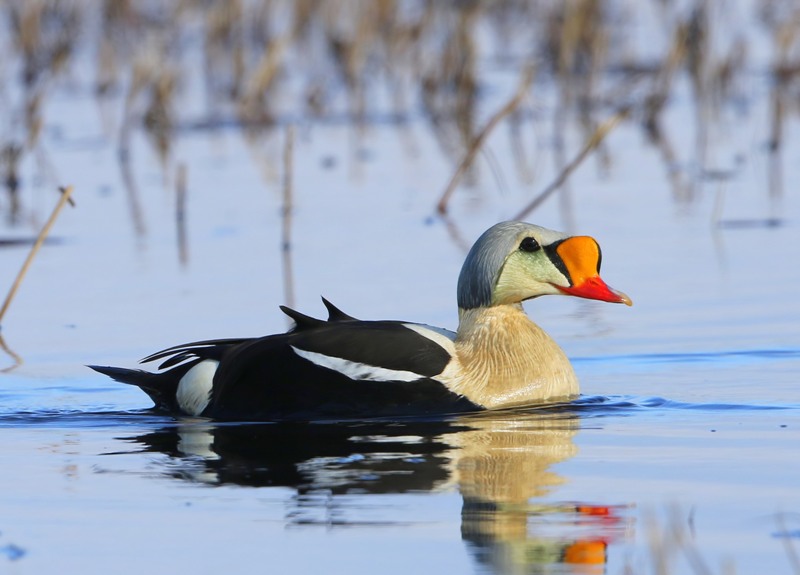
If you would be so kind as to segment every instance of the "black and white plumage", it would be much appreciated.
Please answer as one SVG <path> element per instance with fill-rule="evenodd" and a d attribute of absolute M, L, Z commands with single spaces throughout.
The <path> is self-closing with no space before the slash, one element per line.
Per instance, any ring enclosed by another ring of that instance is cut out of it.
<path fill-rule="evenodd" d="M 465 260 L 458 282 L 459 326 L 457 332 L 401 321 L 361 321 L 346 314 L 322 298 L 328 312 L 328 320 L 315 319 L 288 308 L 281 308 L 296 324 L 290 332 L 258 338 L 201 341 L 172 347 L 142 359 L 143 363 L 162 360 L 157 372 L 100 366 L 89 366 L 119 381 L 141 387 L 159 408 L 175 413 L 226 420 L 299 420 L 441 415 L 486 409 L 568 400 L 579 394 L 577 380 L 565 354 L 522 310 L 521 302 L 544 294 L 565 294 L 631 305 L 629 297 L 608 287 L 599 277 L 600 249 L 592 237 L 572 237 L 523 222 L 504 222 L 492 227 L 478 239 Z"/>

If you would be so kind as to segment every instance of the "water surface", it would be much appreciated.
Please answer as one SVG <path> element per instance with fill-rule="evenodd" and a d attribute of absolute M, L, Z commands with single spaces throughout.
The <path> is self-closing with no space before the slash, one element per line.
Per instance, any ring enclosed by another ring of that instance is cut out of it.
<path fill-rule="evenodd" d="M 567 186 L 526 219 L 547 227 L 596 236 L 603 249 L 603 276 L 634 299 L 633 308 L 553 297 L 526 303 L 526 310 L 565 348 L 581 378 L 583 397 L 573 405 L 428 421 L 311 423 L 302 425 L 224 424 L 152 413 L 146 395 L 87 370 L 87 364 L 129 365 L 152 352 L 184 341 L 260 335 L 287 329 L 277 305 L 288 303 L 311 315 L 322 314 L 321 294 L 357 318 L 413 320 L 452 329 L 456 326 L 455 282 L 467 248 L 486 227 L 513 216 L 558 174 L 556 135 L 570 158 L 587 138 L 578 116 L 553 129 L 558 89 L 547 81 L 519 123 L 529 172 L 523 173 L 508 124 L 495 131 L 452 201 L 447 219 L 435 215 L 435 206 L 457 163 L 435 124 L 420 105 L 398 118 L 384 106 L 362 123 L 345 114 L 321 121 L 282 115 L 255 138 L 234 121 L 206 126 L 193 104 L 176 127 L 166 163 L 140 131 L 130 137 L 131 170 L 138 192 L 133 197 L 118 164 L 119 151 L 85 79 L 94 71 L 91 54 L 76 58 L 74 81 L 46 100 L 42 140 L 49 166 L 23 164 L 22 216 L 0 224 L 0 238 L 23 238 L 0 246 L 0 287 L 10 285 L 54 199 L 54 180 L 75 185 L 76 208 L 64 211 L 3 322 L 0 385 L 0 573 L 231 571 L 342 573 L 721 573 L 796 573 L 800 544 L 800 308 L 797 304 L 800 252 L 799 163 L 780 164 L 783 193 L 775 192 L 766 118 L 771 112 L 765 77 L 752 70 L 745 112 L 722 108 L 723 121 L 710 127 L 705 159 L 696 152 L 696 105 L 689 79 L 679 81 L 664 117 L 676 151 L 672 163 L 645 136 L 636 118 L 615 127 L 600 150 L 570 176 Z M 517 68 L 498 66 L 496 54 L 480 59 L 487 74 L 475 123 L 497 110 L 515 89 Z M 295 123 L 289 267 L 283 249 L 283 156 L 288 124 Z M 180 243 L 174 180 L 178 163 L 187 168 L 184 243 Z M 797 126 L 787 121 L 780 151 L 784 158 L 798 158 Z M 691 198 L 675 196 L 675 174 L 694 186 Z M 769 53 L 768 45 L 754 44 L 755 54 Z M 109 101 L 123 107 L 122 92 Z"/>

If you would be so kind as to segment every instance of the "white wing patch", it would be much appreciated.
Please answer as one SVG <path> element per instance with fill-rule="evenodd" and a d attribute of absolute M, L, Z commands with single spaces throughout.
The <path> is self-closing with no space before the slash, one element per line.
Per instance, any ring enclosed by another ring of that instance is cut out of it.
<path fill-rule="evenodd" d="M 291 345 L 294 352 L 299 356 L 314 364 L 340 373 L 354 380 L 383 381 L 397 381 L 410 382 L 425 378 L 425 376 L 409 371 L 388 369 L 357 362 L 300 349 Z"/>
<path fill-rule="evenodd" d="M 179 381 L 176 396 L 178 407 L 188 415 L 195 416 L 200 415 L 210 402 L 213 378 L 219 362 L 214 360 L 204 360 L 191 368 Z"/>
<path fill-rule="evenodd" d="M 454 346 L 455 333 L 445 329 L 422 324 L 408 323 L 404 323 L 403 326 L 434 342 L 446 351 L 453 357 L 456 355 L 455 344 Z"/>

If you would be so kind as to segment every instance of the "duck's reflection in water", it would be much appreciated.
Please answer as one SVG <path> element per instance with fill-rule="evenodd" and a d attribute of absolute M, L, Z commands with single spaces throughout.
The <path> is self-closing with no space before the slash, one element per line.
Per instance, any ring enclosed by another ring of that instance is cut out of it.
<path fill-rule="evenodd" d="M 163 453 L 171 457 L 164 471 L 178 479 L 221 485 L 282 486 L 297 489 L 297 504 L 286 520 L 293 525 L 318 523 L 352 525 L 346 513 L 326 514 L 324 520 L 315 520 L 308 507 L 328 506 L 341 495 L 418 493 L 457 488 L 463 497 L 461 536 L 478 562 L 494 571 L 506 573 L 537 573 L 549 564 L 581 565 L 580 573 L 604 573 L 607 544 L 625 535 L 629 520 L 622 508 L 599 502 L 542 503 L 565 479 L 551 467 L 570 458 L 578 451 L 573 441 L 580 421 L 570 414 L 512 413 L 464 417 L 438 422 L 304 424 L 216 424 L 198 421 L 186 422 L 123 440 L 137 443 L 137 450 Z"/>

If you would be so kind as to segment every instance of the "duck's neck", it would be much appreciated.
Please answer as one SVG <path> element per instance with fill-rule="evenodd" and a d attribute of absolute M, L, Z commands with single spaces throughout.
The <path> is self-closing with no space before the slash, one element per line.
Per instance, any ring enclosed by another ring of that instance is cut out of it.
<path fill-rule="evenodd" d="M 572 398 L 578 395 L 578 382 L 569 361 L 559 346 L 538 326 L 527 317 L 520 303 L 459 310 L 459 323 L 455 344 L 460 373 L 450 389 L 485 407 L 493 408 L 538 403 Z"/>

